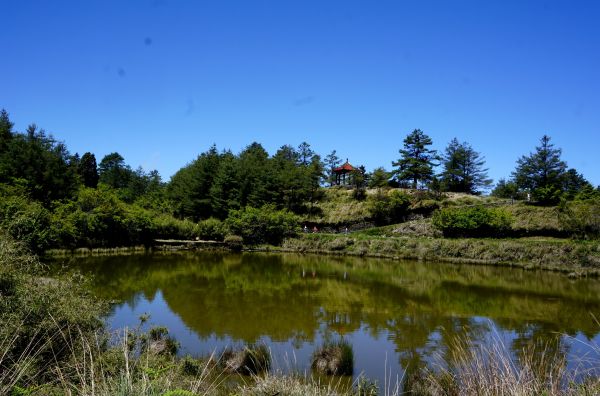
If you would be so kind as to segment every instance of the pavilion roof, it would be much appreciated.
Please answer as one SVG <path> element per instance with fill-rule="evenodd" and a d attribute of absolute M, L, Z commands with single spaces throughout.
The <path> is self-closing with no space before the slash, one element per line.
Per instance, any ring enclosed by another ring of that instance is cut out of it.
<path fill-rule="evenodd" d="M 347 161 L 342 165 L 333 169 L 334 172 L 353 171 L 355 168 Z"/>

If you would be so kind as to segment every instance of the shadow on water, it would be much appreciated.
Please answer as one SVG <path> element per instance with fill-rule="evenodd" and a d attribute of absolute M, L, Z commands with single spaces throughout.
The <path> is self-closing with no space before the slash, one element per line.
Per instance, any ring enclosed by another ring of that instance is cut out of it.
<path fill-rule="evenodd" d="M 67 268 L 93 276 L 93 292 L 101 297 L 118 301 L 108 320 L 114 327 L 135 325 L 140 314 L 149 312 L 153 323 L 167 326 L 182 344 L 184 353 L 205 354 L 231 344 L 267 342 L 280 365 L 306 370 L 313 350 L 324 340 L 342 336 L 352 342 L 355 352 L 355 376 L 363 370 L 367 376 L 383 381 L 384 364 L 401 376 L 406 368 L 413 369 L 451 358 L 456 337 L 466 337 L 476 343 L 486 343 L 492 332 L 500 335 L 516 356 L 528 343 L 543 342 L 553 346 L 571 360 L 590 351 L 580 348 L 570 348 L 564 334 L 586 341 L 595 339 L 600 329 L 590 315 L 600 313 L 600 281 L 585 279 L 571 280 L 560 274 L 481 266 L 392 261 L 373 259 L 268 254 L 174 253 L 163 254 L 78 258 L 69 260 Z"/>

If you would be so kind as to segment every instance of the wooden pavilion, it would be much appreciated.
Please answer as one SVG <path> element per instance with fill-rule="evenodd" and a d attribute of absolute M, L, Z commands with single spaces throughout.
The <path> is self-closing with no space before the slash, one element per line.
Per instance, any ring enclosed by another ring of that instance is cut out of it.
<path fill-rule="evenodd" d="M 346 185 L 351 182 L 351 178 L 345 176 L 351 173 L 356 169 L 348 162 L 348 158 L 345 163 L 340 166 L 333 169 L 334 179 L 331 185 Z"/>

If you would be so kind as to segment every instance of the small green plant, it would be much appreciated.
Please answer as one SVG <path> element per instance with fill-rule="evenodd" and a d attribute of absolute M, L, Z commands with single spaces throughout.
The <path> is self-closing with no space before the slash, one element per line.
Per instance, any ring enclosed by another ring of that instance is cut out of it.
<path fill-rule="evenodd" d="M 199 360 L 195 359 L 188 355 L 186 355 L 181 362 L 181 369 L 183 374 L 191 376 L 198 376 L 202 370 L 201 363 Z"/>
<path fill-rule="evenodd" d="M 175 355 L 179 347 L 179 343 L 173 338 L 167 335 L 169 332 L 167 328 L 162 326 L 158 326 L 150 329 L 146 334 L 141 334 L 141 345 L 143 350 L 155 355 L 160 355 L 164 354 L 169 355 Z"/>
<path fill-rule="evenodd" d="M 376 381 L 372 381 L 367 378 L 363 375 L 360 375 L 357 382 L 355 396 L 377 396 L 379 392 L 378 391 L 378 385 Z"/>

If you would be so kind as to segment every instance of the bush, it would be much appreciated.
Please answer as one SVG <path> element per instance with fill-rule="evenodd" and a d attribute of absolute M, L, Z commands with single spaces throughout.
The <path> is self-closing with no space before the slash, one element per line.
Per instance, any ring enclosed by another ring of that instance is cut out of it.
<path fill-rule="evenodd" d="M 484 237 L 482 236 L 496 237 L 505 236 L 510 229 L 512 220 L 509 214 L 502 209 L 496 208 L 493 209 L 480 206 L 475 207 L 459 208 L 445 208 L 434 212 L 432 221 L 434 226 L 443 232 L 444 236 L 451 237 Z"/>
<path fill-rule="evenodd" d="M 559 217 L 560 223 L 564 228 L 576 238 L 587 239 L 600 237 L 600 198 L 581 201 L 574 201 L 569 203 L 565 203 L 560 206 L 560 213 Z"/>
<path fill-rule="evenodd" d="M 24 195 L 0 194 L 0 226 L 8 232 L 10 236 L 25 243 L 33 251 L 40 252 L 49 247 L 52 242 L 52 237 L 49 230 L 50 226 L 50 213 L 39 202 L 31 201 Z"/>
<path fill-rule="evenodd" d="M 241 236 L 233 235 L 229 235 L 224 238 L 224 241 L 229 248 L 234 251 L 241 251 L 243 247 L 243 239 Z"/>
<path fill-rule="evenodd" d="M 295 236 L 299 230 L 299 217 L 292 213 L 286 210 L 277 210 L 271 205 L 265 205 L 261 209 L 249 207 L 243 209 L 230 211 L 229 217 L 227 218 L 226 223 L 232 233 L 241 236 L 245 244 L 255 245 L 256 244 L 267 243 L 277 245 L 281 243 L 284 238 Z"/>
<path fill-rule="evenodd" d="M 207 240 L 211 240 L 222 241 L 227 233 L 227 229 L 224 223 L 218 219 L 212 218 L 200 221 L 195 227 L 194 232 L 200 239 Z"/>
<path fill-rule="evenodd" d="M 66 362 L 73 356 L 81 352 L 69 342 L 75 339 L 79 340 L 93 336 L 95 331 L 102 326 L 101 316 L 107 307 L 101 302 L 88 294 L 80 276 L 75 275 L 68 278 L 51 279 L 42 277 L 44 268 L 35 256 L 30 253 L 23 243 L 17 242 L 0 229 L 0 337 L 2 350 L 0 352 L 0 375 L 5 382 L 0 381 L 0 394 L 5 394 L 6 390 L 4 386 L 12 382 L 23 384 L 56 379 L 48 368 L 48 363 L 61 364 Z"/>
<path fill-rule="evenodd" d="M 403 221 L 409 210 L 410 202 L 410 198 L 406 193 L 397 190 L 393 190 L 387 193 L 381 190 L 369 198 L 368 206 L 370 214 L 374 221 L 378 224 L 388 224 Z"/>
<path fill-rule="evenodd" d="M 196 224 L 189 220 L 180 220 L 166 214 L 162 214 L 154 219 L 153 224 L 154 233 L 156 238 L 169 239 L 182 239 L 186 240 L 193 239 L 196 235 Z"/>
<path fill-rule="evenodd" d="M 52 228 L 56 239 L 62 247 L 87 246 L 108 246 L 129 245 L 129 231 L 126 222 L 127 215 L 125 203 L 121 202 L 114 191 L 108 188 L 81 188 L 75 201 L 58 204 L 55 209 Z M 131 223 L 129 227 L 136 227 Z"/>
<path fill-rule="evenodd" d="M 430 214 L 440 207 L 440 205 L 438 201 L 431 199 L 425 199 L 413 201 L 410 208 L 413 213 L 417 214 L 428 215 Z"/>

